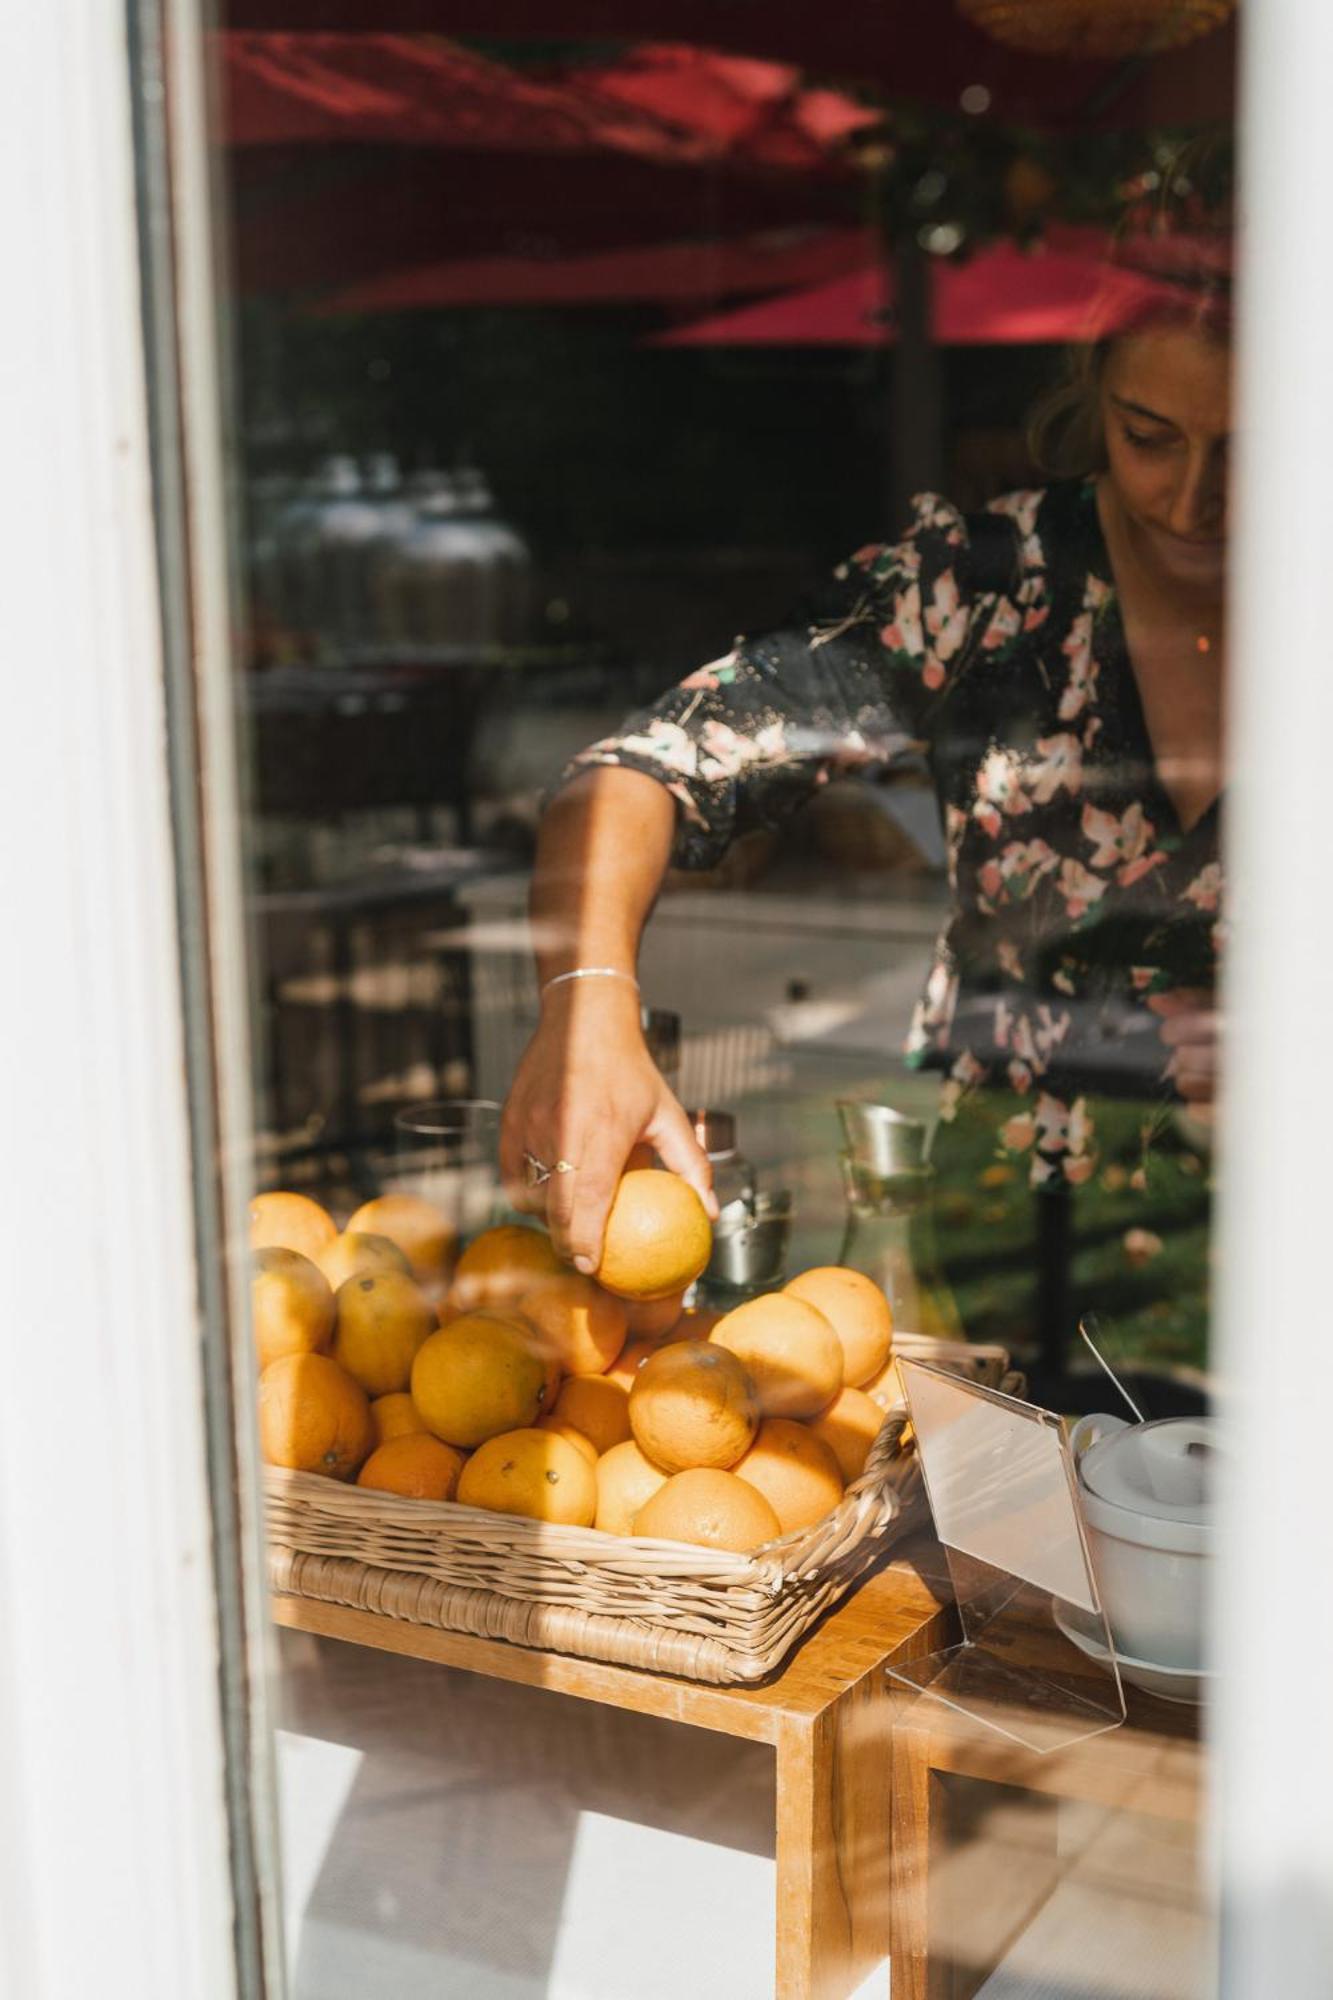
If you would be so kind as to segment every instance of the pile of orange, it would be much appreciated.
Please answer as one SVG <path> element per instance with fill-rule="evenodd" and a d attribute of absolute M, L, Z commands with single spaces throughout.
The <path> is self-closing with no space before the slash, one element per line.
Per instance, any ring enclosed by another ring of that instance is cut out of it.
<path fill-rule="evenodd" d="M 301 1194 L 260 1195 L 251 1208 L 261 1445 L 268 1462 L 412 1498 L 446 1501 L 563 1524 L 745 1552 L 824 1519 L 862 1469 L 881 1423 L 891 1376 L 892 1319 L 883 1294 L 865 1277 L 833 1266 L 810 1271 L 722 1316 L 683 1311 L 683 1297 L 708 1262 L 711 1234 L 704 1208 L 687 1184 L 662 1170 L 636 1167 L 621 1179 L 595 1279 L 565 1267 L 543 1230 L 511 1224 L 484 1231 L 459 1256 L 444 1217 L 415 1196 L 391 1193 L 363 1206 L 340 1234 L 328 1213 Z"/>

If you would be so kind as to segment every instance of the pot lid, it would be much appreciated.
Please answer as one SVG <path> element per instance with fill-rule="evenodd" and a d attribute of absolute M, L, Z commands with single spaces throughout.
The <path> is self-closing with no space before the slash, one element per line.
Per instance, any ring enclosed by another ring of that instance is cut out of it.
<path fill-rule="evenodd" d="M 1079 1462 L 1080 1478 L 1091 1493 L 1110 1505 L 1153 1519 L 1205 1525 L 1211 1520 L 1213 1469 L 1217 1444 L 1215 1426 L 1205 1419 L 1165 1419 L 1121 1428 L 1087 1448 Z"/>

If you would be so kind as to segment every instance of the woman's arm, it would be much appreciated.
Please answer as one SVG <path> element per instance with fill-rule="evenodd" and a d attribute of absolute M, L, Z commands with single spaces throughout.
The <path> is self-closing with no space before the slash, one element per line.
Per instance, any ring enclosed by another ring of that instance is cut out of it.
<path fill-rule="evenodd" d="M 971 611 L 966 580 L 967 524 L 948 503 L 923 495 L 903 542 L 858 550 L 797 623 L 734 647 L 628 721 L 618 735 L 582 752 L 543 820 L 532 900 L 542 983 L 580 965 L 632 972 L 642 929 L 670 858 L 687 869 L 713 866 L 748 827 L 780 825 L 830 772 L 919 759 L 964 643 Z M 544 994 L 540 1024 L 519 1066 L 502 1125 L 502 1163 L 511 1200 L 547 1215 L 557 1247 L 583 1269 L 596 1268 L 609 1203 L 632 1146 L 642 1138 L 711 1202 L 706 1158 L 643 1045 L 638 994 L 623 978 L 565 982 Z M 551 1167 L 565 1159 L 574 1168 L 529 1191 L 525 1185 L 525 1152 Z"/>
<path fill-rule="evenodd" d="M 609 1204 L 632 1147 L 643 1139 L 713 1207 L 709 1166 L 683 1111 L 653 1063 L 642 1036 L 639 993 L 625 978 L 567 980 L 543 994 L 538 1027 L 520 1063 L 504 1114 L 500 1161 L 511 1201 L 545 1212 L 557 1249 L 584 1271 L 597 1267 Z M 543 818 L 530 899 L 541 984 L 579 966 L 609 967 L 634 976 L 639 939 L 670 859 L 677 807 L 664 785 L 640 772 L 610 767 L 587 771 L 557 794 Z M 530 1153 L 552 1168 L 559 1159 L 573 1163 L 574 1172 L 554 1175 L 537 1191 L 526 1187 L 524 1154 Z"/>

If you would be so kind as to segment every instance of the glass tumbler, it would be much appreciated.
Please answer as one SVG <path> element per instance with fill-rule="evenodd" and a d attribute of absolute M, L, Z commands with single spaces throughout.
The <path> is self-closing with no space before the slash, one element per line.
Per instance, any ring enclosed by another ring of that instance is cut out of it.
<path fill-rule="evenodd" d="M 447 1217 L 460 1245 L 502 1217 L 504 1209 L 499 1157 L 501 1106 L 497 1101 L 478 1099 L 444 1099 L 407 1106 L 395 1115 L 394 1185 L 399 1191 L 413 1193 L 429 1201 Z"/>

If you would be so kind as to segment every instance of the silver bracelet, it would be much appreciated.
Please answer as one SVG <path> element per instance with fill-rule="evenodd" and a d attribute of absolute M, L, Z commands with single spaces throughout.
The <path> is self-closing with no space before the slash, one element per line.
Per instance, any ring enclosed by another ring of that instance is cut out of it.
<path fill-rule="evenodd" d="M 639 993 L 639 982 L 634 976 L 617 968 L 598 966 L 576 968 L 556 976 L 543 983 L 539 997 L 543 998 L 553 988 L 567 982 L 596 977 L 605 977 L 626 981 Z"/>

